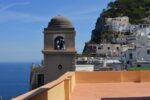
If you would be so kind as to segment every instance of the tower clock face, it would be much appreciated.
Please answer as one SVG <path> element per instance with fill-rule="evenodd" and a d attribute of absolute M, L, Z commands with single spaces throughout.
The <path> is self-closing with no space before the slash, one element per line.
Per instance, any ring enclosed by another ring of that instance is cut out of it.
<path fill-rule="evenodd" d="M 55 49 L 58 50 L 64 50 L 65 48 L 65 41 L 63 37 L 59 36 L 57 37 L 56 37 L 55 42 L 54 46 L 55 44 Z"/>

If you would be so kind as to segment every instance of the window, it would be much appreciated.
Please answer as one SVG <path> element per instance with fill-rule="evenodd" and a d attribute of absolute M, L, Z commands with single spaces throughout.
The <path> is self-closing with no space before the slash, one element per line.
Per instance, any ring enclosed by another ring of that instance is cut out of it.
<path fill-rule="evenodd" d="M 38 77 L 38 87 L 44 85 L 44 74 L 38 74 L 37 79 Z"/>
<path fill-rule="evenodd" d="M 98 49 L 102 49 L 100 45 L 98 48 Z"/>
<path fill-rule="evenodd" d="M 137 67 L 141 67 L 142 66 L 138 64 Z"/>
<path fill-rule="evenodd" d="M 55 38 L 54 43 L 54 48 L 57 50 L 64 50 L 66 46 L 65 45 L 65 41 L 63 37 L 59 36 Z"/>
<path fill-rule="evenodd" d="M 132 53 L 129 54 L 129 59 L 132 59 L 133 57 Z"/>
<path fill-rule="evenodd" d="M 98 47 L 99 50 L 103 48 L 99 47 Z"/>
<path fill-rule="evenodd" d="M 125 63 L 130 64 L 130 62 L 128 61 Z"/>
<path fill-rule="evenodd" d="M 147 54 L 150 54 L 150 50 L 147 50 Z"/>
<path fill-rule="evenodd" d="M 119 47 L 117 47 L 116 48 L 119 52 Z"/>

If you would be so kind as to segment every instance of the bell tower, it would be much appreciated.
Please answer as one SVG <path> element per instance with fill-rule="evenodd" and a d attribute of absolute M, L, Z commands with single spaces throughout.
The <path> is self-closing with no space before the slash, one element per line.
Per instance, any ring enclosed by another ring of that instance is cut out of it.
<path fill-rule="evenodd" d="M 57 16 L 53 18 L 52 18 L 48 25 L 48 27 L 44 29 L 44 48 L 42 52 L 43 52 L 44 56 L 44 65 L 45 69 L 44 76 L 44 83 L 47 83 L 56 79 L 65 73 L 65 72 L 70 71 L 74 71 L 75 69 L 75 57 L 76 53 L 75 46 L 75 37 L 76 33 L 74 28 L 72 25 L 72 24 L 66 17 L 62 16 Z"/>

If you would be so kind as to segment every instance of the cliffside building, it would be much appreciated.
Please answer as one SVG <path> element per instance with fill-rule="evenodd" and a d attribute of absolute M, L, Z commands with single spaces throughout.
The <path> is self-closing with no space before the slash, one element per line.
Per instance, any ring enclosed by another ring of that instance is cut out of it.
<path fill-rule="evenodd" d="M 127 32 L 130 24 L 129 22 L 129 18 L 126 16 L 122 17 L 118 17 L 112 18 L 107 18 L 105 19 L 106 25 L 104 25 L 108 27 L 108 29 L 110 29 L 116 32 Z"/>

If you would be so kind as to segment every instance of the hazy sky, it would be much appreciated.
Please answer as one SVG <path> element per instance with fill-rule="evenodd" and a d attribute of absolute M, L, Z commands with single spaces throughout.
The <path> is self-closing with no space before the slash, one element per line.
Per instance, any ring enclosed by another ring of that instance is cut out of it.
<path fill-rule="evenodd" d="M 73 25 L 75 28 L 77 33 L 76 38 L 76 48 L 79 53 L 81 53 L 83 49 L 85 42 L 87 42 L 90 38 L 92 29 L 94 29 L 96 21 L 101 12 L 103 8 L 106 8 L 107 4 L 112 0 L 0 0 L 0 62 L 25 62 L 30 61 L 34 62 L 39 61 L 44 58 L 41 52 L 43 48 L 43 29 L 48 26 L 47 25 L 51 18 L 57 15 L 61 15 L 66 16 L 72 21 Z"/>

